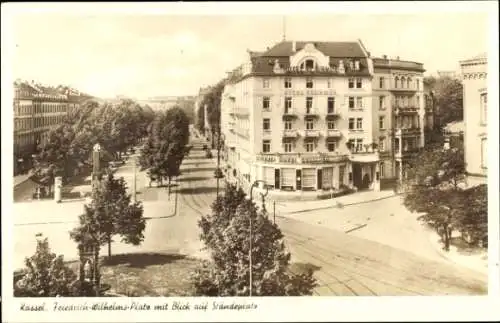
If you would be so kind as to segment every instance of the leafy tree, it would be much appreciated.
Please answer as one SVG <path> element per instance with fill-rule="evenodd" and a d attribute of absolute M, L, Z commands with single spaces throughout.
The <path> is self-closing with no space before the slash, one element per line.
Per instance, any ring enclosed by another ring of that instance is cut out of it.
<path fill-rule="evenodd" d="M 468 189 L 464 191 L 464 196 L 462 202 L 464 208 L 460 219 L 462 235 L 466 237 L 468 242 L 473 245 L 479 245 L 483 247 L 488 247 L 488 212 L 487 189 L 487 185 L 480 185 Z"/>
<path fill-rule="evenodd" d="M 108 244 L 108 256 L 111 256 L 111 246 L 113 235 L 120 235 L 123 242 L 138 245 L 142 242 L 144 238 L 143 234 L 145 227 L 145 220 L 143 216 L 143 207 L 141 202 L 131 202 L 131 195 L 126 192 L 126 184 L 123 178 L 115 179 L 112 173 L 108 173 L 99 184 L 94 187 L 92 194 L 92 202 L 84 207 L 84 212 L 79 218 L 79 226 L 70 232 L 70 236 L 75 242 L 85 244 L 89 238 L 97 242 L 101 245 Z"/>
<path fill-rule="evenodd" d="M 252 295 L 259 296 L 288 296 L 311 295 L 316 283 L 311 271 L 298 275 L 289 272 L 290 256 L 285 247 L 282 233 L 278 227 L 270 221 L 265 211 L 257 209 L 253 202 L 245 199 L 245 193 L 241 190 L 232 185 L 228 184 L 225 194 L 217 198 L 212 205 L 212 214 L 202 217 L 199 223 L 201 230 L 201 238 L 210 252 L 210 261 L 203 264 L 195 273 L 193 279 L 197 295 L 212 296 L 249 296 L 249 279 L 250 223 L 252 223 L 252 276 L 253 280 L 252 289 Z"/>
<path fill-rule="evenodd" d="M 453 121 L 459 121 L 463 120 L 463 87 L 460 80 L 448 77 L 438 77 L 440 78 L 428 77 L 425 81 L 433 92 L 437 110 L 434 112 L 437 113 L 437 120 L 438 126 L 442 126 Z"/>
<path fill-rule="evenodd" d="M 35 254 L 25 260 L 25 266 L 24 275 L 14 286 L 14 292 L 16 297 L 44 297 L 67 296 L 73 296 L 72 285 L 76 280 L 77 276 L 70 268 L 64 264 L 63 256 L 58 256 L 50 251 L 48 240 L 46 237 L 43 241 L 38 241 Z"/>
<path fill-rule="evenodd" d="M 408 178 L 405 182 L 404 203 L 410 210 L 424 213 L 420 218 L 437 231 L 442 237 L 444 244 L 444 249 L 449 251 L 451 236 L 453 229 L 460 229 L 465 205 L 463 205 L 464 194 L 459 185 L 465 180 L 465 167 L 463 150 L 458 148 L 445 150 L 437 146 L 432 146 L 425 149 L 409 163 L 408 174 Z"/>
<path fill-rule="evenodd" d="M 152 123 L 149 132 L 149 137 L 142 151 L 139 161 L 143 169 L 148 169 L 150 178 L 159 180 L 161 185 L 163 178 L 168 178 L 170 184 L 172 177 L 180 175 L 180 166 L 189 149 L 187 146 L 189 139 L 189 120 L 183 111 L 179 107 L 175 107 L 162 114 L 158 114 Z"/>

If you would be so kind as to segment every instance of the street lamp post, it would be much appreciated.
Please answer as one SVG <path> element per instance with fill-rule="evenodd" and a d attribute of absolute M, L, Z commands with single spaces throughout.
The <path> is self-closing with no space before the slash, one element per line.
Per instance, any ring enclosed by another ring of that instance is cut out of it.
<path fill-rule="evenodd" d="M 252 247 L 253 234 L 252 229 L 253 225 L 252 221 L 252 217 L 251 214 L 249 220 L 250 222 L 249 227 L 250 225 L 249 233 L 250 237 L 249 238 L 250 240 L 249 247 L 249 296 L 252 296 L 253 282 L 252 272 L 253 268 L 252 257 Z M 253 201 L 253 188 L 257 186 L 260 182 L 265 184 L 265 182 L 261 180 L 255 180 L 250 189 L 250 201 Z M 265 195 L 266 197 L 268 193 L 268 189 L 266 186 L 266 191 L 265 193 L 261 193 L 262 198 L 263 208 L 265 211 L 265 204 L 264 206 L 265 199 Z"/>

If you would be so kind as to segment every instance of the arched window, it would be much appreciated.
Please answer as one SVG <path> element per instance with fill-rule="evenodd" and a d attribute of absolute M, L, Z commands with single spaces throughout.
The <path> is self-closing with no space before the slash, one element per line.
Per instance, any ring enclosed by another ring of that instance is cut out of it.
<path fill-rule="evenodd" d="M 416 81 L 416 89 L 419 90 L 420 90 L 420 81 L 418 78 Z"/>
<path fill-rule="evenodd" d="M 408 78 L 407 81 L 407 88 L 411 88 L 411 78 Z"/>
<path fill-rule="evenodd" d="M 399 78 L 397 77 L 395 77 L 395 81 L 394 86 L 395 88 L 399 88 L 398 87 Z"/>
<path fill-rule="evenodd" d="M 401 79 L 401 88 L 404 88 L 406 84 L 404 83 L 406 83 L 406 79 L 407 78 L 403 77 Z"/>

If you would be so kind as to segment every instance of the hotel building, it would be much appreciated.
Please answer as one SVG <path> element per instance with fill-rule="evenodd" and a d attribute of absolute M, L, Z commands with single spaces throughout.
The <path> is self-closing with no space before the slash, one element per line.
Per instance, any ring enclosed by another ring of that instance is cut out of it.
<path fill-rule="evenodd" d="M 469 183 L 473 185 L 477 183 L 486 183 L 488 154 L 487 153 L 487 71 L 488 66 L 486 53 L 476 57 L 466 60 L 460 62 L 463 81 L 463 92 L 464 114 L 465 127 L 464 136 L 465 157 L 466 169 Z"/>
<path fill-rule="evenodd" d="M 380 178 L 400 176 L 405 155 L 423 144 L 423 130 L 419 127 L 424 117 L 422 64 L 386 59 L 372 59 L 361 42 L 302 42 L 284 41 L 261 53 L 249 51 L 247 61 L 233 72 L 233 82 L 226 85 L 221 100 L 221 130 L 225 148 L 226 171 L 228 178 L 247 189 L 257 180 L 261 190 L 266 186 L 274 197 L 305 199 L 323 198 L 347 189 L 368 190 L 380 190 Z"/>

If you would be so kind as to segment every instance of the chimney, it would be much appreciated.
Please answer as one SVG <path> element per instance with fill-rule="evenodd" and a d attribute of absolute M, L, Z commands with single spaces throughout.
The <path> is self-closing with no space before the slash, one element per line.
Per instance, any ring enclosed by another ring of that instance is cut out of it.
<path fill-rule="evenodd" d="M 293 41 L 292 44 L 292 51 L 295 52 L 296 52 L 296 41 Z"/>

